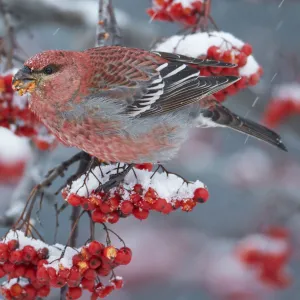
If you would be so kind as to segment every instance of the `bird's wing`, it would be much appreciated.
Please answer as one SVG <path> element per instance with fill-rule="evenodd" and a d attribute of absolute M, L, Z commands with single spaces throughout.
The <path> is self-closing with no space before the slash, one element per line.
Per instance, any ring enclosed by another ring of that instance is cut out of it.
<path fill-rule="evenodd" d="M 130 116 L 145 116 L 163 114 L 167 112 L 175 110 L 200 100 L 205 97 L 225 88 L 240 79 L 234 76 L 199 76 L 200 71 L 187 65 L 192 64 L 202 66 L 206 66 L 209 62 L 211 66 L 230 67 L 234 65 L 208 60 L 195 59 L 184 56 L 160 52 L 153 53 L 143 50 L 130 48 L 116 47 L 106 47 L 87 50 L 89 54 L 91 63 L 95 66 L 97 71 L 94 76 L 94 84 L 91 84 L 100 92 L 110 90 L 115 92 L 120 101 L 124 99 L 125 104 L 124 112 Z"/>

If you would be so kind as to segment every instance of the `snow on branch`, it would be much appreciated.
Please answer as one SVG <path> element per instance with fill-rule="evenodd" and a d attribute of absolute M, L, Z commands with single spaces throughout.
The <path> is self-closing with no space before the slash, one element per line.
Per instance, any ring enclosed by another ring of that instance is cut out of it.
<path fill-rule="evenodd" d="M 102 185 L 109 181 L 112 176 L 124 169 L 127 165 L 119 164 L 113 164 L 109 165 L 96 167 L 74 181 L 63 190 L 62 195 L 68 203 L 74 206 L 81 206 L 85 209 L 92 212 L 92 218 L 94 222 L 104 223 L 105 222 L 115 223 L 119 221 L 120 217 L 126 217 L 132 214 L 139 219 L 146 219 L 151 210 L 158 211 L 167 214 L 179 208 L 186 212 L 190 211 L 199 203 L 206 202 L 209 196 L 206 188 L 203 183 L 199 181 L 193 182 L 187 182 L 176 174 L 172 174 L 163 169 L 162 174 L 157 171 L 150 171 L 152 166 L 146 170 L 144 165 L 133 168 L 125 177 L 123 182 L 118 186 L 105 193 L 102 189 Z"/>

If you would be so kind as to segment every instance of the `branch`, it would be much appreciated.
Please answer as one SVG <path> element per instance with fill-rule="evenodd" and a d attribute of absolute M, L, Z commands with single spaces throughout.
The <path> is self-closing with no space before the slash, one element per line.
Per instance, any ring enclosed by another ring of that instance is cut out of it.
<path fill-rule="evenodd" d="M 14 228 L 18 228 L 21 229 L 25 224 L 29 229 L 29 223 L 32 211 L 38 194 L 43 194 L 44 190 L 52 184 L 54 180 L 61 176 L 62 177 L 64 176 L 64 172 L 73 164 L 78 161 L 83 161 L 86 163 L 90 161 L 90 157 L 86 152 L 81 151 L 48 172 L 45 179 L 34 188 L 31 192 L 28 198 L 24 208 L 19 218 L 15 223 Z M 82 175 L 77 172 L 75 173 L 79 176 Z"/>
<path fill-rule="evenodd" d="M 13 66 L 13 62 L 12 64 L 13 59 L 15 46 L 16 46 L 14 34 L 14 28 L 12 24 L 12 19 L 11 15 L 2 0 L 0 0 L 0 13 L 2 14 L 6 31 L 6 37 L 8 41 L 8 49 L 6 52 L 6 62 L 5 69 L 7 70 L 12 68 Z"/>
<path fill-rule="evenodd" d="M 120 45 L 122 42 L 120 31 L 118 27 L 112 3 L 112 0 L 99 0 L 99 6 L 98 21 L 96 39 L 96 46 L 99 47 L 110 45 Z"/>
<path fill-rule="evenodd" d="M 8 9 L 13 17 L 16 24 L 16 29 L 23 29 L 26 25 L 26 28 L 34 24 L 55 22 L 63 25 L 72 27 L 75 26 L 81 26 L 86 25 L 86 21 L 83 14 L 79 11 L 72 11 L 65 9 L 63 9 L 54 3 L 51 3 L 51 1 L 24 0 L 6 0 L 6 4 Z M 16 16 L 13 12 L 17 12 Z"/>

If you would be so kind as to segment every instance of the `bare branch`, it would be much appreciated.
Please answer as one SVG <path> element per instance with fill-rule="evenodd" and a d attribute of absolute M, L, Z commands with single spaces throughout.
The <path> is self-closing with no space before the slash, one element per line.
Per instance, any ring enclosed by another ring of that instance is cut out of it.
<path fill-rule="evenodd" d="M 112 0 L 99 0 L 99 8 L 98 21 L 96 39 L 96 46 L 98 47 L 110 45 L 121 45 L 121 36 L 120 31 L 118 27 L 112 3 Z"/>
<path fill-rule="evenodd" d="M 59 6 L 47 1 L 31 0 L 1 0 L 6 2 L 7 7 L 13 18 L 16 25 L 16 29 L 20 29 L 25 27 L 27 28 L 33 24 L 54 22 L 59 23 L 66 26 L 86 26 L 86 21 L 83 15 L 80 11 L 72 11 L 65 9 L 63 9 Z"/>
<path fill-rule="evenodd" d="M 3 17 L 6 30 L 6 35 L 8 47 L 7 46 L 8 50 L 6 52 L 6 62 L 5 69 L 7 70 L 12 68 L 13 66 L 13 59 L 15 46 L 16 46 L 14 34 L 14 28 L 12 24 L 12 18 L 6 6 L 3 2 L 4 1 L 0 0 L 0 13 L 1 13 Z"/>

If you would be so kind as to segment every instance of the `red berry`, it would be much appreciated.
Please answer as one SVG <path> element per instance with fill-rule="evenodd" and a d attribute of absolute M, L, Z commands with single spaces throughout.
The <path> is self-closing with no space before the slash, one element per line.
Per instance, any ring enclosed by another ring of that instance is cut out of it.
<path fill-rule="evenodd" d="M 10 292 L 13 297 L 19 297 L 22 293 L 23 289 L 21 285 L 17 283 L 15 284 L 13 284 L 10 289 Z"/>
<path fill-rule="evenodd" d="M 109 223 L 114 224 L 118 222 L 120 218 L 118 213 L 116 211 L 111 213 L 110 213 L 107 218 L 107 219 Z"/>
<path fill-rule="evenodd" d="M 147 219 L 149 215 L 149 211 L 147 210 L 142 209 L 138 207 L 137 207 L 133 209 L 133 214 L 137 219 L 142 220 Z"/>
<path fill-rule="evenodd" d="M 190 199 L 189 199 L 185 201 L 184 201 L 181 203 L 181 207 L 182 211 L 188 212 L 192 211 L 192 209 L 196 206 L 196 202 L 194 200 Z"/>
<path fill-rule="evenodd" d="M 67 294 L 67 298 L 70 300 L 79 299 L 81 297 L 82 293 L 82 289 L 79 287 L 70 287 L 68 290 Z"/>
<path fill-rule="evenodd" d="M 34 260 L 37 255 L 35 248 L 29 245 L 28 245 L 23 248 L 23 260 L 29 262 Z"/>
<path fill-rule="evenodd" d="M 58 276 L 57 277 L 50 280 L 50 285 L 57 288 L 63 287 L 66 283 L 66 279 Z"/>
<path fill-rule="evenodd" d="M 47 270 L 48 274 L 50 279 L 53 279 L 57 277 L 57 273 L 55 269 L 52 267 L 48 267 Z"/>
<path fill-rule="evenodd" d="M 16 277 L 24 277 L 25 271 L 26 271 L 26 267 L 23 265 L 19 265 L 17 266 L 16 267 L 14 273 Z"/>
<path fill-rule="evenodd" d="M 124 283 L 123 284 L 123 280 L 122 277 L 117 277 L 115 278 L 110 281 L 112 284 L 113 285 L 114 285 L 116 289 L 120 289 L 122 288 Z"/>
<path fill-rule="evenodd" d="M 153 165 L 152 163 L 144 163 L 140 164 L 137 164 L 136 163 L 135 168 L 142 170 L 152 171 Z"/>
<path fill-rule="evenodd" d="M 40 260 L 42 260 L 47 259 L 49 255 L 49 251 L 48 248 L 44 247 L 46 248 L 42 248 L 37 251 L 37 255 Z"/>
<path fill-rule="evenodd" d="M 116 197 L 111 197 L 108 201 L 110 207 L 112 211 L 116 210 L 119 206 L 120 202 L 120 200 L 118 196 L 114 196 Z"/>
<path fill-rule="evenodd" d="M 100 255 L 104 249 L 105 248 L 103 244 L 96 241 L 92 241 L 88 246 L 88 251 L 93 255 Z"/>
<path fill-rule="evenodd" d="M 75 194 L 71 194 L 67 199 L 68 203 L 73 206 L 78 206 L 82 203 L 80 202 L 83 202 L 83 197 L 79 196 Z"/>
<path fill-rule="evenodd" d="M 237 90 L 234 84 L 230 86 L 225 89 L 228 95 L 233 95 L 237 93 Z"/>
<path fill-rule="evenodd" d="M 18 264 L 22 262 L 23 260 L 23 251 L 21 250 L 15 250 L 11 252 L 9 257 L 9 261 L 14 264 Z"/>
<path fill-rule="evenodd" d="M 101 260 L 97 257 L 95 256 L 91 258 L 89 262 L 89 267 L 92 269 L 97 269 L 101 264 Z"/>
<path fill-rule="evenodd" d="M 211 70 L 207 68 L 202 68 L 200 71 L 200 75 L 203 76 L 210 76 L 213 74 L 209 71 Z"/>
<path fill-rule="evenodd" d="M 83 278 L 81 282 L 81 284 L 82 288 L 90 291 L 91 293 L 94 289 L 94 287 L 95 283 L 94 280 L 89 280 L 85 278 Z"/>
<path fill-rule="evenodd" d="M 147 197 L 148 199 L 153 198 L 151 199 L 156 199 L 157 197 L 157 193 L 153 188 L 149 187 L 149 188 L 145 194 L 145 195 L 144 199 L 145 198 Z M 151 203 L 155 201 L 147 201 Z"/>
<path fill-rule="evenodd" d="M 142 198 L 141 195 L 137 194 L 131 194 L 130 197 L 130 201 L 134 204 L 138 204 L 141 200 L 142 202 Z"/>
<path fill-rule="evenodd" d="M 99 290 L 98 295 L 99 298 L 104 298 L 108 296 L 114 289 L 114 286 L 110 285 L 109 285 L 107 286 L 106 286 L 102 289 Z"/>
<path fill-rule="evenodd" d="M 125 215 L 128 215 L 132 213 L 134 206 L 129 200 L 125 200 L 121 202 L 120 208 L 121 212 Z"/>
<path fill-rule="evenodd" d="M 241 49 L 241 51 L 247 55 L 247 56 L 251 55 L 253 50 L 252 51 L 252 47 L 251 45 L 246 43 L 246 45 L 245 43 Z"/>
<path fill-rule="evenodd" d="M 248 80 L 246 76 L 242 76 L 241 79 L 234 84 L 238 89 L 242 89 L 246 87 L 247 83 Z"/>
<path fill-rule="evenodd" d="M 160 211 L 164 214 L 168 214 L 173 211 L 173 207 L 171 203 L 167 203 L 164 207 L 162 211 Z"/>
<path fill-rule="evenodd" d="M 115 247 L 111 246 L 108 246 L 104 248 L 103 252 L 103 256 L 110 260 L 114 260 L 117 254 L 117 249 Z"/>
<path fill-rule="evenodd" d="M 79 262 L 77 266 L 78 266 L 79 270 L 79 271 L 81 274 L 85 272 L 85 271 L 89 269 L 89 265 L 88 265 L 87 261 L 82 261 L 80 262 Z"/>
<path fill-rule="evenodd" d="M 133 188 L 134 192 L 141 195 L 143 192 L 143 188 L 141 184 L 135 184 Z"/>
<path fill-rule="evenodd" d="M 103 212 L 99 210 L 94 210 L 96 211 L 93 211 L 92 215 L 92 219 L 94 222 L 101 223 L 105 223 L 107 221 L 107 217 Z"/>
<path fill-rule="evenodd" d="M 208 48 L 207 53 L 207 57 L 210 58 L 215 58 L 216 54 L 217 55 L 219 48 L 216 46 L 212 46 Z"/>
<path fill-rule="evenodd" d="M 103 202 L 99 205 L 101 212 L 102 210 L 102 213 L 106 214 L 112 212 L 112 209 L 108 202 Z"/>
<path fill-rule="evenodd" d="M 70 269 L 66 268 L 62 267 L 64 268 L 60 268 L 58 272 L 58 277 L 66 279 L 68 278 L 70 273 Z"/>
<path fill-rule="evenodd" d="M 107 268 L 103 268 L 101 265 L 101 267 L 97 269 L 97 274 L 100 276 L 104 276 L 104 277 L 108 275 L 111 271 L 112 267 Z"/>
<path fill-rule="evenodd" d="M 0 262 L 6 262 L 8 259 L 9 258 L 8 245 L 3 243 L 0 243 Z"/>
<path fill-rule="evenodd" d="M 256 85 L 259 81 L 260 77 L 259 74 L 255 73 L 256 74 L 252 74 L 249 79 L 249 85 L 253 85 L 252 86 Z"/>
<path fill-rule="evenodd" d="M 238 66 L 241 67 L 245 66 L 247 63 L 247 57 L 245 53 L 241 52 L 240 53 L 237 58 L 238 60 Z"/>
<path fill-rule="evenodd" d="M 152 204 L 152 208 L 157 211 L 162 212 L 165 207 L 167 206 L 167 202 L 166 200 L 162 198 L 158 198 L 157 201 Z"/>
<path fill-rule="evenodd" d="M 126 265 L 130 263 L 132 257 L 132 253 L 130 248 L 126 247 L 124 247 L 119 249 L 115 258 L 115 260 L 114 262 L 121 265 Z"/>
<path fill-rule="evenodd" d="M 222 60 L 229 63 L 232 63 L 232 54 L 231 50 L 227 50 L 223 53 L 222 58 Z"/>
<path fill-rule="evenodd" d="M 78 263 L 82 261 L 84 259 L 81 253 L 77 254 L 76 254 L 72 257 L 72 261 L 73 265 L 78 265 Z"/>
<path fill-rule="evenodd" d="M 37 294 L 37 292 L 35 288 L 31 285 L 26 285 L 23 289 L 25 294 L 27 298 L 25 298 L 29 300 L 31 299 L 35 299 L 35 298 Z"/>
<path fill-rule="evenodd" d="M 36 271 L 33 269 L 29 267 L 29 268 L 26 269 L 24 277 L 29 279 L 31 282 L 35 280 L 36 280 Z"/>
<path fill-rule="evenodd" d="M 204 203 L 208 200 L 209 196 L 209 194 L 207 190 L 208 189 L 202 188 L 197 188 L 194 192 L 194 197 L 193 199 L 198 202 L 203 203 Z"/>
<path fill-rule="evenodd" d="M 37 292 L 38 296 L 41 297 L 47 297 L 50 293 L 50 287 L 45 285 L 41 287 Z"/>
<path fill-rule="evenodd" d="M 2 266 L 2 267 L 5 272 L 5 273 L 9 274 L 15 271 L 16 267 L 15 265 L 9 262 L 5 262 Z"/>
<path fill-rule="evenodd" d="M 91 269 L 87 269 L 83 274 L 83 277 L 89 280 L 95 280 L 97 275 L 95 270 Z"/>
<path fill-rule="evenodd" d="M 18 240 L 10 240 L 7 244 L 9 252 L 10 251 L 16 250 L 19 246 L 19 244 Z M 0 250 L 1 252 L 1 248 Z"/>
<path fill-rule="evenodd" d="M 68 279 L 68 280 L 75 281 L 77 281 L 81 279 L 81 275 L 78 268 L 74 266 L 70 269 L 70 273 Z"/>

